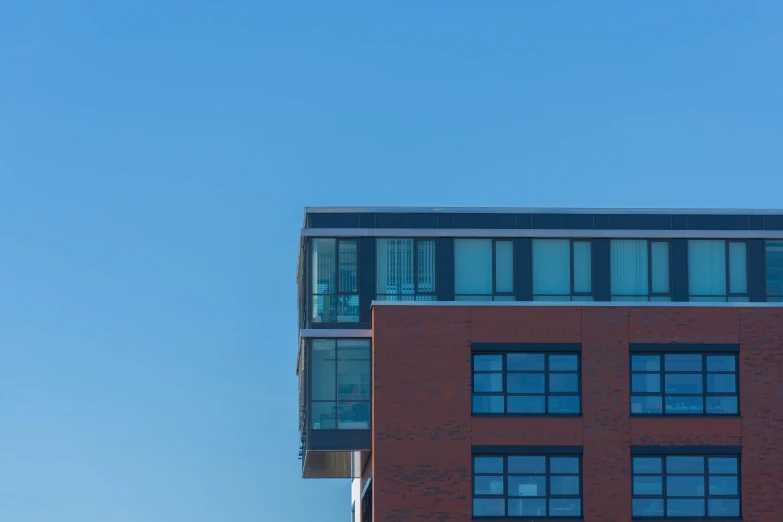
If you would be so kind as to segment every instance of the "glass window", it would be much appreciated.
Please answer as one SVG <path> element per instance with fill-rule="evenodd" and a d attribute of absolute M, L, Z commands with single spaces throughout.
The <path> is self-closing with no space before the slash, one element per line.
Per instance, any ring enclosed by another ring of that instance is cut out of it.
<path fill-rule="evenodd" d="M 660 354 L 631 354 L 631 413 L 637 415 L 736 415 L 738 411 L 738 398 L 737 355 L 690 353 L 664 353 Z"/>
<path fill-rule="evenodd" d="M 581 501 L 581 469 L 579 456 L 535 456 L 509 455 L 507 456 L 474 456 L 473 516 L 513 517 L 539 517 L 578 518 L 582 516 Z"/>
<path fill-rule="evenodd" d="M 515 300 L 514 281 L 513 242 L 488 239 L 455 239 L 455 300 Z"/>
<path fill-rule="evenodd" d="M 394 238 L 392 239 L 377 239 L 377 252 L 376 291 L 378 300 L 401 301 L 428 301 L 436 299 L 435 276 L 435 240 L 406 239 Z"/>
<path fill-rule="evenodd" d="M 669 243 L 665 241 L 631 240 L 611 240 L 611 300 L 616 301 L 627 301 L 670 300 L 669 267 Z"/>
<path fill-rule="evenodd" d="M 580 362 L 578 354 L 513 353 L 491 354 L 475 353 L 473 357 L 473 414 L 525 414 L 536 415 L 555 414 L 576 415 L 580 413 L 580 381 L 579 366 Z"/>
<path fill-rule="evenodd" d="M 313 322 L 356 322 L 359 318 L 358 278 L 357 273 L 357 241 L 353 239 L 313 238 L 311 244 L 311 281 L 312 303 L 311 317 Z"/>
<path fill-rule="evenodd" d="M 312 339 L 310 343 L 311 379 L 311 393 L 310 416 L 312 429 L 368 429 L 370 425 L 371 384 L 370 380 L 370 341 L 366 339 Z"/>
<path fill-rule="evenodd" d="M 783 301 L 783 241 L 779 240 L 766 241 L 766 293 L 768 301 Z"/>
<path fill-rule="evenodd" d="M 667 518 L 691 517 L 724 518 L 740 516 L 740 496 L 738 470 L 738 457 L 682 456 L 667 456 L 663 457 L 633 457 L 633 517 L 638 518 Z"/>
<path fill-rule="evenodd" d="M 729 301 L 736 302 L 749 300 L 747 280 L 747 243 L 743 241 L 705 240 L 688 240 L 688 270 L 690 301 Z"/>
<path fill-rule="evenodd" d="M 592 262 L 592 242 L 583 240 L 555 239 L 534 239 L 532 243 L 533 253 L 533 299 L 545 301 L 561 300 L 563 301 L 592 300 L 592 281 L 593 277 Z"/>

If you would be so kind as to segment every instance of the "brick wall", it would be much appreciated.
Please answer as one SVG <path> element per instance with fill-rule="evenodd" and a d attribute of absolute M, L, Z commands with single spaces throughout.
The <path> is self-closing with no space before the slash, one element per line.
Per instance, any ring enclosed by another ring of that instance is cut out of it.
<path fill-rule="evenodd" d="M 471 445 L 583 445 L 584 521 L 631 521 L 631 476 L 630 445 L 742 445 L 743 519 L 762 522 L 783 521 L 783 408 L 783 311 L 775 308 L 619 307 L 422 307 L 376 306 L 373 311 L 373 459 L 374 521 L 471 521 Z M 582 418 L 498 418 L 470 416 L 471 381 L 470 342 L 582 342 Z M 629 414 L 629 343 L 740 343 L 740 382 L 741 418 L 631 418 Z"/>

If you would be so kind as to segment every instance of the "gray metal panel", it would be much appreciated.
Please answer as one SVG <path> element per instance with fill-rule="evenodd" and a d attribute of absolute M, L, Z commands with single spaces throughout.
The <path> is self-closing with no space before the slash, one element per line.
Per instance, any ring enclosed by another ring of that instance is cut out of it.
<path fill-rule="evenodd" d="M 555 307 L 600 307 L 623 308 L 654 307 L 704 307 L 729 308 L 733 307 L 742 308 L 783 308 L 783 302 L 641 302 L 619 301 L 599 302 L 589 301 L 464 301 L 373 301 L 373 306 L 451 306 L 458 307 L 462 306 L 475 307 L 485 306 L 494 307 L 542 307 L 546 306 Z"/>
<path fill-rule="evenodd" d="M 737 230 L 619 230 L 597 229 L 342 229 L 301 229 L 302 237 L 403 237 L 408 238 L 427 237 L 512 238 L 520 237 L 543 238 L 658 238 L 667 239 L 671 238 L 716 239 L 783 239 L 783 231 Z"/>
<path fill-rule="evenodd" d="M 372 329 L 330 329 L 300 329 L 300 338 L 372 338 Z"/>
<path fill-rule="evenodd" d="M 746 214 L 751 215 L 774 214 L 783 215 L 783 209 L 723 209 L 713 208 L 707 209 L 691 208 L 683 209 L 661 208 L 594 208 L 520 207 L 401 207 L 305 207 L 305 213 L 487 213 L 574 214 L 702 214 L 729 215 Z"/>

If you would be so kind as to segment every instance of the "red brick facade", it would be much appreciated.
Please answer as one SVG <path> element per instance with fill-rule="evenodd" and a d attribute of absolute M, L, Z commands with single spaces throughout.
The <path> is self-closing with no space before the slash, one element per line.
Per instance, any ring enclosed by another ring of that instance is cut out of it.
<path fill-rule="evenodd" d="M 782 308 L 529 306 L 489 307 L 417 306 L 376 306 L 373 311 L 373 458 L 369 466 L 373 477 L 374 522 L 445 521 L 472 521 L 471 446 L 476 445 L 583 445 L 583 509 L 585 522 L 623 522 L 631 520 L 631 445 L 742 445 L 742 518 L 755 522 L 780 522 L 783 518 L 783 314 Z M 471 416 L 471 342 L 582 342 L 582 416 L 578 418 L 488 418 Z M 677 343 L 740 343 L 740 390 L 741 418 L 630 418 L 629 343 Z"/>

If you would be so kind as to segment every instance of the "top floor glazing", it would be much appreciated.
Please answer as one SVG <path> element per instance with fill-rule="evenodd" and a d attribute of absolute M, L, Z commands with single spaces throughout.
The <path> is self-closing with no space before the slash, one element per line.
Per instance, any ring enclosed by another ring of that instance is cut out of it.
<path fill-rule="evenodd" d="M 368 327 L 372 301 L 492 301 L 783 302 L 783 211 L 729 210 L 430 209 L 371 208 L 319 209 L 306 209 L 299 259 L 300 328 Z"/>

